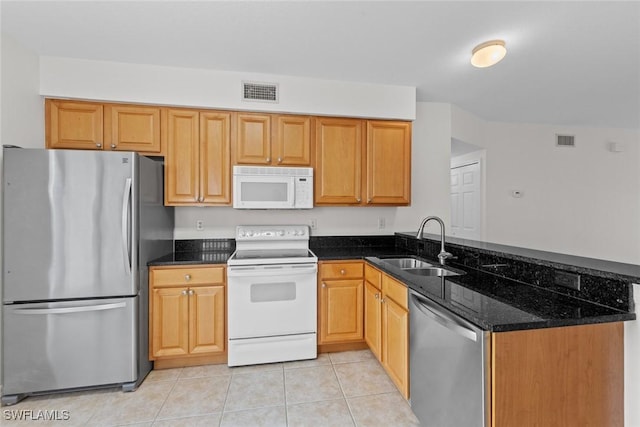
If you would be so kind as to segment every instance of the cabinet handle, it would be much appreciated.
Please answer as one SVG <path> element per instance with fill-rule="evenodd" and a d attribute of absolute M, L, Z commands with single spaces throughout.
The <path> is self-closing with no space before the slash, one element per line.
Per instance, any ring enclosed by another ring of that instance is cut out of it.
<path fill-rule="evenodd" d="M 198 201 L 201 202 L 205 201 L 204 200 L 204 197 L 202 197 L 204 196 L 200 197 Z"/>
<path fill-rule="evenodd" d="M 114 150 L 116 149 L 116 144 L 111 144 L 111 149 Z"/>
<path fill-rule="evenodd" d="M 188 293 L 188 291 L 186 290 L 184 290 L 180 293 L 183 295 L 187 295 Z"/>
<path fill-rule="evenodd" d="M 324 283 L 322 283 L 322 288 L 326 288 L 326 284 Z"/>
<path fill-rule="evenodd" d="M 357 198 L 356 200 L 358 204 L 359 203 L 361 202 L 361 198 Z"/>
<path fill-rule="evenodd" d="M 343 269 L 341 269 L 340 272 L 341 275 L 345 275 L 346 273 L 347 272 Z"/>
<path fill-rule="evenodd" d="M 266 160 L 267 163 L 271 162 L 271 158 L 269 157 L 267 157 Z"/>
<path fill-rule="evenodd" d="M 188 291 L 188 295 L 192 296 L 193 294 L 194 296 L 194 290 L 190 289 Z"/>
<path fill-rule="evenodd" d="M 376 300 L 379 299 L 379 293 L 377 293 L 376 292 L 375 297 Z"/>
<path fill-rule="evenodd" d="M 282 158 L 279 157 L 277 160 L 278 165 L 279 164 L 282 163 Z"/>
<path fill-rule="evenodd" d="M 367 202 L 368 204 L 371 203 L 372 199 L 370 197 Z"/>
<path fill-rule="evenodd" d="M 386 303 L 386 302 L 385 298 L 381 298 L 380 301 L 382 303 Z"/>
<path fill-rule="evenodd" d="M 103 147 L 102 146 L 102 144 L 100 143 L 96 143 L 96 147 L 99 148 Z"/>
<path fill-rule="evenodd" d="M 191 275 L 189 274 L 185 274 L 185 281 L 190 281 L 191 279 Z"/>

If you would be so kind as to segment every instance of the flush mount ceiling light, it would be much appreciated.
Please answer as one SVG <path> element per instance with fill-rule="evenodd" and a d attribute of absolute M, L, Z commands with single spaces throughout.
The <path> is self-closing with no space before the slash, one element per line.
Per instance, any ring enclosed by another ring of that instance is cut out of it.
<path fill-rule="evenodd" d="M 471 64 L 476 67 L 483 68 L 491 66 L 503 59 L 506 54 L 505 42 L 501 40 L 493 40 L 481 44 L 475 47 L 472 52 Z"/>

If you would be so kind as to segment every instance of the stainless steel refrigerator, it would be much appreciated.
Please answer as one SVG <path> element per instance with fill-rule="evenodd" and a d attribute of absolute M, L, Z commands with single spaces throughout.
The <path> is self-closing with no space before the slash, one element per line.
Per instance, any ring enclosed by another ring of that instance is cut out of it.
<path fill-rule="evenodd" d="M 4 148 L 3 156 L 2 391 L 2 403 L 11 405 L 27 395 L 60 390 L 112 385 L 121 386 L 126 391 L 135 389 L 152 368 L 148 358 L 148 261 L 172 251 L 174 210 L 163 206 L 163 171 L 161 163 L 131 152 L 97 152 L 89 151 Z"/>

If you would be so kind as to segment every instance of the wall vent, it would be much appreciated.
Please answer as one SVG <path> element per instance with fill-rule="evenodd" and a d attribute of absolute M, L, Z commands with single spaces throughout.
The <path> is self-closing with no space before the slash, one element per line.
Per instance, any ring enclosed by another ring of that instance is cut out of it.
<path fill-rule="evenodd" d="M 252 82 L 242 81 L 242 100 L 247 101 L 268 102 L 275 103 L 279 103 L 279 89 L 277 83 L 270 83 Z"/>
<path fill-rule="evenodd" d="M 561 147 L 575 147 L 575 136 L 571 135 L 564 135 L 556 134 L 556 146 Z"/>

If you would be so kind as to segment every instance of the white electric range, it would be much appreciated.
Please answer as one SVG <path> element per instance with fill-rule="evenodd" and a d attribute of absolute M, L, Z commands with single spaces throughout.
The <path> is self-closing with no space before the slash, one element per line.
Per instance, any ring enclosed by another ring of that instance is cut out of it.
<path fill-rule="evenodd" d="M 236 230 L 236 250 L 227 262 L 228 302 L 228 366 L 237 366 L 317 358 L 317 258 L 309 249 L 309 227 L 304 225 L 261 226 L 238 226 Z"/>

